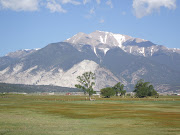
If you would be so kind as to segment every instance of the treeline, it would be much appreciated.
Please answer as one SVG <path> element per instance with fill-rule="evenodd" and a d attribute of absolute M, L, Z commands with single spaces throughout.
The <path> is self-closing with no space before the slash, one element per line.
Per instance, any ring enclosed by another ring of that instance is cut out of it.
<path fill-rule="evenodd" d="M 119 82 L 117 84 L 112 87 L 108 87 L 101 89 L 101 95 L 105 97 L 106 98 L 110 98 L 110 96 L 115 96 L 113 95 L 119 96 L 117 95 L 121 96 L 125 96 L 126 92 L 126 90 L 124 90 L 124 85 Z"/>
<path fill-rule="evenodd" d="M 83 91 L 85 95 L 87 94 L 89 95 L 89 99 L 91 100 L 91 96 L 97 92 L 95 90 L 94 92 L 93 86 L 95 86 L 95 79 L 96 77 L 94 72 L 93 74 L 90 70 L 90 72 L 86 72 L 82 74 L 83 75 L 77 77 L 77 82 L 78 80 L 79 84 L 76 84 L 75 87 Z M 158 93 L 157 92 L 154 88 L 154 86 L 149 83 L 151 82 L 144 82 L 144 80 L 140 79 L 136 84 L 134 88 L 135 96 L 136 97 L 142 98 L 150 96 L 153 96 L 158 97 Z M 119 82 L 117 84 L 112 87 L 107 87 L 100 90 L 102 96 L 106 98 L 110 98 L 112 96 L 117 95 L 115 96 L 120 96 L 124 97 L 126 93 L 126 90 L 124 90 L 124 85 Z"/>
<path fill-rule="evenodd" d="M 45 92 L 80 92 L 80 90 L 75 88 L 62 87 L 58 86 L 44 85 L 30 85 L 18 84 L 14 84 L 0 83 L 0 93 L 5 93 L 3 92 L 7 93 L 11 92 L 26 93 L 30 93 Z"/>
<path fill-rule="evenodd" d="M 78 80 L 79 84 L 76 84 L 75 87 L 83 91 L 85 95 L 88 94 L 89 96 L 89 100 L 92 100 L 91 97 L 93 94 L 96 94 L 96 90 L 95 92 L 93 88 L 95 85 L 95 79 L 96 77 L 94 72 L 93 74 L 90 70 L 90 72 L 86 72 L 82 74 L 83 75 L 77 77 L 77 82 Z M 106 98 L 110 98 L 110 96 L 114 96 L 116 93 L 116 96 L 120 95 L 121 96 L 125 95 L 126 91 L 125 89 L 124 91 L 124 85 L 119 82 L 120 83 L 118 83 L 114 86 L 113 87 L 109 87 L 101 89 L 101 95 L 105 97 Z"/>
<path fill-rule="evenodd" d="M 150 96 L 153 96 L 157 98 L 159 97 L 159 95 L 156 90 L 155 90 L 153 85 L 150 84 L 150 82 L 144 82 L 144 80 L 140 79 L 136 84 L 134 88 L 135 97 L 142 98 Z M 101 95 L 105 97 L 106 98 L 110 98 L 110 96 L 112 96 L 116 95 L 116 96 L 120 95 L 121 96 L 125 96 L 126 92 L 126 90 L 124 90 L 124 85 L 119 82 L 120 83 L 118 83 L 114 86 L 113 87 L 109 87 L 101 89 Z"/>

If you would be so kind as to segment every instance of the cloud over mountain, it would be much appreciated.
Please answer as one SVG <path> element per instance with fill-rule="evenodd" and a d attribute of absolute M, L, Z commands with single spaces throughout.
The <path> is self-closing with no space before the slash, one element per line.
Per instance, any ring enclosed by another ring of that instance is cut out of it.
<path fill-rule="evenodd" d="M 160 8 L 163 7 L 170 9 L 175 9 L 176 7 L 176 0 L 133 0 L 133 6 L 135 15 L 137 18 L 141 18 L 150 14 L 154 12 L 160 11 Z"/>
<path fill-rule="evenodd" d="M 16 11 L 35 11 L 39 10 L 43 7 L 44 7 L 50 10 L 50 12 L 58 12 L 65 13 L 68 11 L 62 6 L 65 4 L 71 4 L 75 6 L 79 5 L 84 6 L 89 3 L 93 3 L 95 7 L 95 3 L 97 5 L 103 5 L 103 3 L 107 5 L 111 8 L 113 8 L 113 4 L 112 0 L 107 0 L 103 1 L 99 0 L 0 0 L 0 8 L 3 9 L 10 9 Z M 176 9 L 176 0 L 133 0 L 132 6 L 134 10 L 134 13 L 137 18 L 141 18 L 150 14 L 154 12 L 156 12 L 160 11 L 160 8 L 163 7 L 170 9 L 170 10 L 175 9 Z"/>

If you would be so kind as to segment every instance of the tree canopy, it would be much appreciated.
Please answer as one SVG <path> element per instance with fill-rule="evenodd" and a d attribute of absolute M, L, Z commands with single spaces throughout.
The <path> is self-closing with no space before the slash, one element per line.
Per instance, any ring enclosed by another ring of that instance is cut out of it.
<path fill-rule="evenodd" d="M 120 96 L 124 96 L 126 92 L 126 90 L 124 90 L 124 85 L 119 82 L 117 84 L 112 87 L 116 94 L 117 97 L 120 92 Z"/>
<path fill-rule="evenodd" d="M 101 89 L 101 95 L 105 97 L 106 98 L 110 98 L 110 96 L 114 96 L 115 94 L 115 92 L 113 88 L 109 87 Z"/>
<path fill-rule="evenodd" d="M 149 96 L 157 96 L 158 95 L 157 91 L 155 91 L 153 86 L 152 84 L 151 86 L 149 82 L 143 82 L 145 81 L 141 79 L 136 83 L 135 88 L 133 92 L 136 92 L 136 96 L 140 98 L 146 97 Z"/>
<path fill-rule="evenodd" d="M 93 86 L 95 85 L 94 79 L 95 81 L 95 74 L 91 72 L 86 72 L 81 75 L 83 76 L 78 76 L 77 79 L 80 84 L 76 84 L 75 87 L 79 89 L 83 90 L 84 94 L 87 94 L 88 93 L 90 100 L 92 95 L 93 94 L 97 93 L 93 90 Z"/>

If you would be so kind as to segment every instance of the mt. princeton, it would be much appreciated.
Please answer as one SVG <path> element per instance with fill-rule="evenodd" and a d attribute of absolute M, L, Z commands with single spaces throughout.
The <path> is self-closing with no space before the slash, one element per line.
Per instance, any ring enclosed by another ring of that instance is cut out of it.
<path fill-rule="evenodd" d="M 49 44 L 45 47 L 41 49 L 29 50 L 23 50 L 10 53 L 3 57 L 0 57 L 0 82 L 17 84 L 50 85 L 54 85 L 66 87 L 72 87 L 79 82 L 77 82 L 77 77 L 87 71 L 93 71 L 96 75 L 96 83 L 95 90 L 100 90 L 100 89 L 108 86 L 112 86 L 118 82 L 123 83 L 128 91 L 132 91 L 134 86 L 139 79 L 143 79 L 152 83 L 159 92 L 174 91 L 180 91 L 180 49 L 173 49 L 167 48 L 161 45 L 157 45 L 149 41 L 124 35 L 111 33 L 111 32 L 96 31 L 89 34 L 79 33 L 68 39 L 63 42 Z"/>

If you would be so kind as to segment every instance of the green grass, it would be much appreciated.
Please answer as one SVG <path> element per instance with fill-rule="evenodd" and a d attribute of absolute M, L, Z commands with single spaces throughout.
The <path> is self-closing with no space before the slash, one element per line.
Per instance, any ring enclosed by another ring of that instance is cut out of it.
<path fill-rule="evenodd" d="M 117 135 L 145 135 L 180 135 L 180 97 L 174 96 L 161 97 L 158 99 L 148 98 L 142 99 L 124 98 L 114 97 L 110 99 L 98 98 L 96 96 L 96 101 L 85 101 L 85 96 L 48 96 L 26 95 L 9 95 L 4 98 L 0 97 L 0 135 Z"/>

